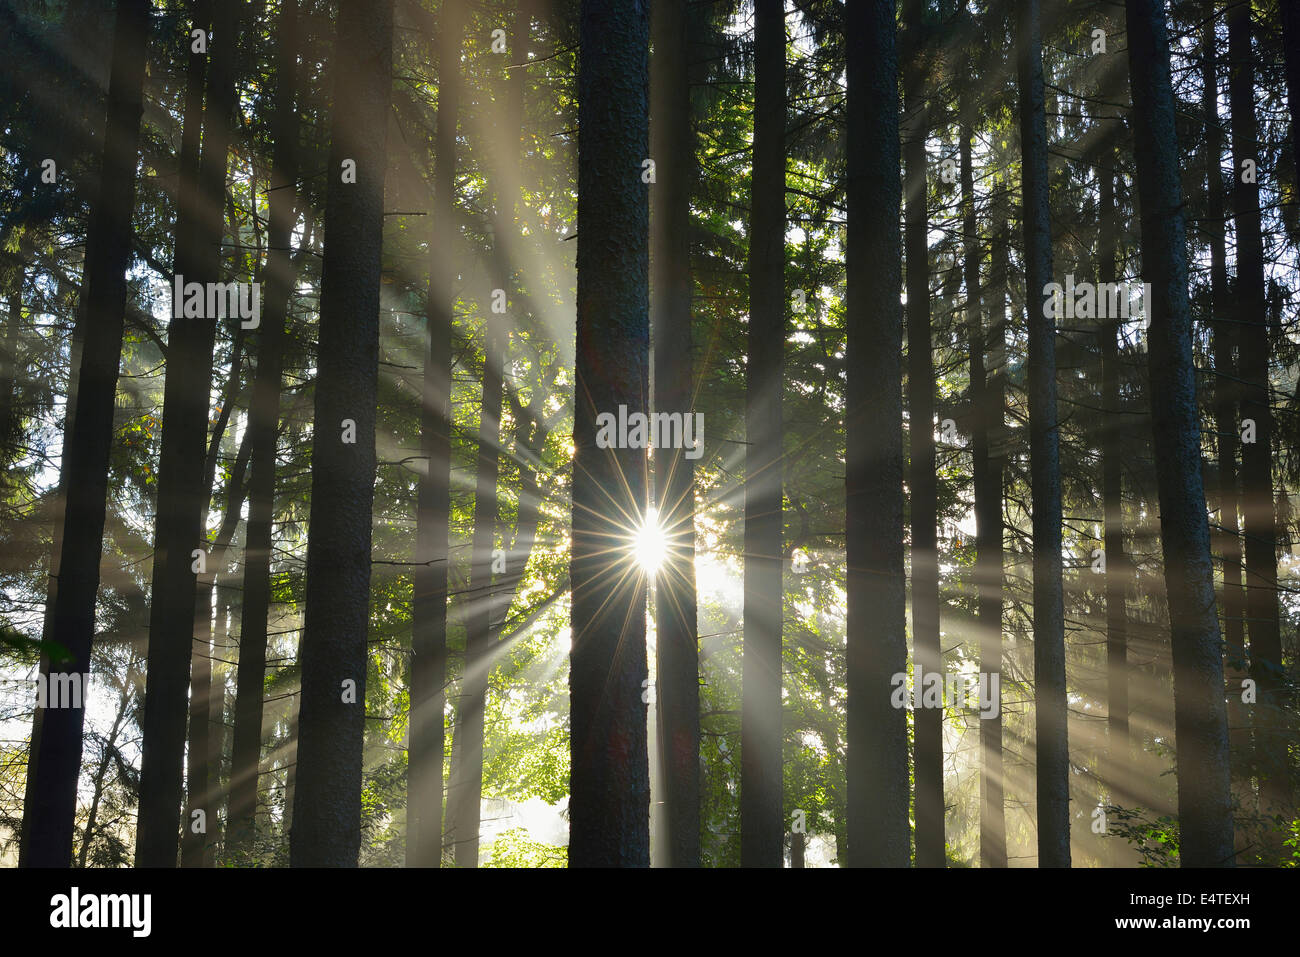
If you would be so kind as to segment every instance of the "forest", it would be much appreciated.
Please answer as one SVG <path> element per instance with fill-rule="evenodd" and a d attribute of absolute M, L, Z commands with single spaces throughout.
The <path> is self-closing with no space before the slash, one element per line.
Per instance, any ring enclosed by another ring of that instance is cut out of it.
<path fill-rule="evenodd" d="M 0 0 L 0 865 L 7 868 L 564 867 L 1300 868 L 1300 333 L 1300 3 L 1271 0 Z"/>

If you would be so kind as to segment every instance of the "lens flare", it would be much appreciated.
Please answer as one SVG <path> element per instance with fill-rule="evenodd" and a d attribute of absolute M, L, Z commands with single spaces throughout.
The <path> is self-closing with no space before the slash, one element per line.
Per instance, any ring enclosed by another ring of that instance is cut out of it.
<path fill-rule="evenodd" d="M 656 575 L 666 560 L 668 548 L 666 535 L 658 519 L 657 510 L 652 507 L 648 510 L 644 521 L 635 534 L 633 552 L 637 564 L 649 575 Z"/>

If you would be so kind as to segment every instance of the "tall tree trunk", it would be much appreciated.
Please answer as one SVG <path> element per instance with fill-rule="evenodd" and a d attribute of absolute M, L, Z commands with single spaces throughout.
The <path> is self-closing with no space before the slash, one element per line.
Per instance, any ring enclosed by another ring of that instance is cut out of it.
<path fill-rule="evenodd" d="M 1040 867 L 1069 867 L 1069 769 L 1061 550 L 1062 503 L 1060 479 L 1054 318 L 1037 302 L 1052 279 L 1048 162 L 1039 0 L 1024 0 L 1019 4 L 1018 77 L 1022 159 L 1023 219 L 1028 327 L 1028 387 L 1033 557 L 1033 610 L 1038 849 Z"/>
<path fill-rule="evenodd" d="M 960 128 L 959 139 L 964 247 L 963 269 L 966 294 L 970 378 L 972 468 L 976 533 L 977 628 L 981 674 L 1001 678 L 1003 590 L 1003 460 L 991 452 L 991 432 L 1003 426 L 1003 397 L 1000 379 L 991 382 L 986 365 L 986 340 L 983 315 L 987 310 L 980 278 L 981 256 L 976 208 L 971 144 L 974 136 L 968 122 Z M 1006 867 L 1004 792 L 1000 701 L 997 713 L 987 719 L 981 716 L 980 837 L 982 867 Z"/>
<path fill-rule="evenodd" d="M 409 755 L 407 866 L 439 867 L 442 853 L 443 766 L 445 743 L 444 698 L 448 577 L 448 530 L 450 503 L 450 396 L 454 284 L 458 245 L 452 216 L 455 198 L 456 134 L 460 95 L 459 54 L 463 38 L 463 9 L 455 0 L 443 0 L 438 41 L 439 65 L 430 267 L 426 317 L 428 343 L 424 359 L 421 440 L 428 467 L 419 482 L 416 519 L 417 533 L 412 626 L 411 707 Z"/>
<path fill-rule="evenodd" d="M 283 0 L 279 19 L 273 127 L 274 148 L 269 194 L 268 248 L 265 272 L 266 300 L 260 325 L 257 363 L 247 427 L 250 456 L 249 506 L 243 572 L 243 596 L 236 687 L 227 852 L 239 855 L 251 852 L 254 843 L 263 714 L 263 695 L 271 598 L 270 575 L 273 540 L 275 479 L 285 327 L 295 280 L 291 251 L 293 228 L 296 220 L 295 185 L 298 175 L 299 123 L 295 103 L 299 82 L 297 59 L 302 27 L 296 0 Z"/>
<path fill-rule="evenodd" d="M 213 617 L 218 621 L 217 640 L 223 642 L 228 602 L 216 594 L 217 577 L 227 568 L 229 547 L 239 524 L 245 490 L 245 478 L 251 451 L 251 430 L 245 430 L 227 487 L 222 522 L 211 548 L 207 574 L 200 574 L 195 613 L 195 649 L 190 697 L 191 704 L 186 813 L 183 823 L 182 848 L 182 865 L 186 867 L 208 867 L 214 864 L 217 833 L 221 749 L 218 734 L 213 727 L 224 725 L 224 695 L 212 682 L 214 660 L 221 655 L 214 650 Z M 210 499 L 215 471 L 215 457 L 210 457 L 212 468 L 205 478 L 204 485 Z M 207 827 L 201 834 L 194 829 L 195 810 L 202 810 Z M 232 378 L 237 382 L 239 358 L 236 352 Z M 205 507 L 199 527 L 206 528 L 208 513 Z M 226 400 L 227 407 L 233 399 L 233 381 Z M 221 435 L 214 433 L 214 443 L 219 444 Z"/>
<path fill-rule="evenodd" d="M 1218 112 L 1217 22 L 1214 0 L 1206 0 L 1203 6 L 1203 47 L 1202 70 L 1207 189 L 1206 229 L 1211 256 L 1210 321 L 1214 375 L 1213 403 L 1218 477 L 1219 531 L 1217 544 L 1222 557 L 1223 579 L 1222 615 L 1225 644 L 1230 759 L 1234 806 L 1243 807 L 1254 798 L 1246 769 L 1250 749 L 1249 720 L 1241 698 L 1246 671 L 1245 624 L 1246 599 L 1242 578 L 1242 549 L 1239 520 L 1237 459 L 1240 449 L 1237 412 L 1238 378 L 1234 349 L 1238 338 L 1229 288 L 1225 232 L 1226 204 L 1222 169 L 1223 131 Z M 1234 839 L 1239 850 L 1245 847 L 1245 830 L 1234 828 Z"/>
<path fill-rule="evenodd" d="M 1107 670 L 1107 764 L 1105 777 L 1109 787 L 1111 803 L 1118 803 L 1132 776 L 1129 731 L 1129 694 L 1128 637 L 1126 595 L 1131 576 L 1128 557 L 1124 550 L 1122 460 L 1125 409 L 1120 400 L 1120 369 L 1119 348 L 1123 320 L 1102 320 L 1098 330 L 1102 376 L 1102 407 L 1105 418 L 1101 436 L 1103 517 L 1103 554 L 1105 558 L 1105 583 Z M 1117 283 L 1120 225 L 1115 186 L 1114 147 L 1103 150 L 1103 162 L 1098 165 L 1100 217 L 1098 251 L 1099 283 Z"/>
<path fill-rule="evenodd" d="M 489 312 L 484 321 L 484 366 L 477 449 L 474 525 L 466 627 L 465 663 L 453 741 L 452 786 L 448 793 L 449 839 L 454 847 L 457 867 L 477 867 L 478 859 L 483 762 L 484 721 L 488 680 L 493 658 L 493 601 L 492 560 L 497 524 L 497 488 L 499 469 L 500 420 L 502 401 L 503 352 L 496 320 Z"/>
<path fill-rule="evenodd" d="M 1150 276 L 1149 367 L 1154 448 L 1166 586 L 1172 636 L 1177 777 L 1182 867 L 1231 866 L 1233 853 L 1223 669 L 1201 466 L 1200 429 L 1192 352 L 1185 235 L 1178 150 L 1163 3 L 1152 0 L 1127 0 L 1130 63 L 1144 276 Z"/>
<path fill-rule="evenodd" d="M 847 646 L 846 863 L 851 866 L 907 867 L 910 862 L 909 761 L 905 710 L 890 705 L 893 676 L 907 671 L 903 511 L 901 258 L 898 227 L 901 203 L 895 0 L 850 3 L 846 9 L 848 35 L 859 40 L 847 46 L 847 178 L 846 309 L 846 482 Z"/>
<path fill-rule="evenodd" d="M 62 465 L 63 473 L 77 478 L 67 484 L 63 538 L 58 570 L 59 582 L 53 605 L 50 638 L 67 650 L 70 661 L 60 664 L 70 673 L 89 673 L 107 496 L 108 463 L 112 444 L 114 403 L 127 297 L 127 268 L 129 264 L 150 9 L 148 0 L 120 0 L 115 21 L 105 140 L 99 182 L 113 187 L 102 189 L 93 207 L 86 245 L 83 289 L 85 344 L 77 375 L 78 411 L 70 420 L 71 436 Z M 66 867 L 70 866 L 85 707 L 49 708 L 44 716 L 35 762 L 26 840 L 20 863 L 26 866 Z"/>
<path fill-rule="evenodd" d="M 376 461 L 375 441 L 384 196 L 391 89 L 393 0 L 340 0 L 334 56 L 334 100 L 324 222 L 325 248 L 321 283 L 319 339 L 314 406 L 313 465 L 303 640 L 300 653 L 302 679 L 297 781 L 290 855 L 291 866 L 356 866 L 361 840 L 361 807 L 371 561 L 372 509 Z M 344 175 L 354 173 L 355 182 L 344 182 Z"/>
<path fill-rule="evenodd" d="M 200 522 L 207 503 L 202 490 L 217 315 L 175 318 L 170 321 L 158 483 L 146 694 L 143 721 L 139 821 L 136 838 L 136 866 L 175 867 L 177 862 L 190 667 L 193 650 L 196 583 L 192 551 L 206 544 Z M 212 63 L 207 85 L 202 157 L 199 164 L 197 190 L 191 194 L 183 180 L 179 185 L 177 240 L 174 273 L 189 282 L 220 282 L 227 157 L 236 108 L 236 43 L 246 19 L 245 3 L 225 2 L 215 5 Z"/>
<path fill-rule="evenodd" d="M 1237 241 L 1237 272 L 1235 292 L 1240 346 L 1241 418 L 1255 421 L 1255 442 L 1242 442 L 1242 507 L 1245 528 L 1246 614 L 1249 621 L 1251 674 L 1258 687 L 1258 702 L 1253 709 L 1256 719 L 1256 764 L 1260 774 L 1260 810 L 1267 815 L 1291 811 L 1288 782 L 1287 739 L 1278 718 L 1283 680 L 1277 573 L 1277 529 L 1272 480 L 1274 423 L 1271 408 L 1269 379 L 1270 349 L 1264 273 L 1264 253 L 1257 181 L 1243 182 L 1245 161 L 1260 162 L 1257 118 L 1255 112 L 1254 55 L 1251 48 L 1251 4 L 1235 4 L 1228 9 L 1229 57 L 1229 94 L 1234 175 L 1233 202 Z"/>
<path fill-rule="evenodd" d="M 916 673 L 942 674 L 943 666 L 940 637 L 937 543 L 937 479 L 934 436 L 935 378 L 931 338 L 928 244 L 926 137 L 929 123 L 923 62 L 923 3 L 911 0 L 905 7 L 909 65 L 904 71 L 904 98 L 909 127 L 902 149 L 906 176 L 905 232 L 907 309 L 909 442 L 910 448 L 909 472 L 912 570 L 912 626 Z M 915 689 L 914 734 L 916 841 L 916 864 L 920 867 L 943 867 L 946 861 L 944 827 L 943 776 L 943 708 L 922 707 L 919 680 Z"/>
<path fill-rule="evenodd" d="M 744 564 L 744 634 L 742 662 L 741 866 L 779 867 L 783 866 L 781 653 L 783 616 L 782 545 L 782 415 L 785 290 L 785 164 L 784 141 L 786 108 L 784 0 L 755 0 L 755 88 L 752 184 L 749 241 L 749 324 L 747 333 Z"/>
<path fill-rule="evenodd" d="M 647 460 L 644 450 L 598 448 L 596 417 L 626 406 L 629 414 L 647 412 L 649 348 L 648 307 L 648 195 L 639 175 L 648 150 L 648 72 L 649 6 L 646 0 L 582 0 L 580 27 L 578 200 L 577 305 L 571 567 L 571 777 L 569 862 L 572 867 L 649 865 L 649 785 L 646 706 L 641 699 L 648 674 L 645 641 L 645 580 L 633 563 L 630 545 L 636 523 L 646 510 Z"/>
<path fill-rule="evenodd" d="M 700 820 L 699 723 L 699 678 L 695 560 L 694 464 L 682 448 L 655 449 L 655 481 L 658 519 L 667 543 L 667 558 L 657 575 L 655 598 L 658 724 L 663 785 L 666 866 L 699 867 Z M 690 199 L 695 176 L 694 138 L 691 105 L 688 27 L 691 17 L 686 0 L 663 0 L 653 9 L 654 55 L 652 66 L 652 155 L 658 161 L 652 224 L 654 281 L 653 285 L 654 403 L 657 410 L 692 415 L 694 401 L 694 351 L 692 341 L 692 277 L 690 265 Z"/>

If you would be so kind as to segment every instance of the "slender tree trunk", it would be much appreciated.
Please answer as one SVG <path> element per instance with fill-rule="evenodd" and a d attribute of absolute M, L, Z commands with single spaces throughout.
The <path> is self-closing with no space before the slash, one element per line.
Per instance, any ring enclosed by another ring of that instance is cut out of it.
<path fill-rule="evenodd" d="M 1211 257 L 1210 322 L 1214 376 L 1213 402 L 1218 477 L 1219 521 L 1218 547 L 1222 556 L 1223 578 L 1222 614 L 1227 682 L 1227 712 L 1234 807 L 1241 808 L 1254 799 L 1247 767 L 1250 748 L 1249 721 L 1241 697 L 1247 670 L 1245 639 L 1246 598 L 1242 578 L 1242 549 L 1239 520 L 1237 459 L 1240 449 L 1237 409 L 1238 377 L 1234 351 L 1238 337 L 1229 292 L 1225 230 L 1226 206 L 1222 168 L 1223 132 L 1218 113 L 1218 83 L 1216 18 L 1213 0 L 1207 0 L 1203 7 L 1203 107 L 1205 114 L 1205 146 L 1207 162 L 1207 230 Z M 1245 847 L 1245 831 L 1234 828 L 1234 838 L 1239 850 Z"/>
<path fill-rule="evenodd" d="M 1054 321 L 1046 307 L 1039 308 L 1039 297 L 1052 278 L 1048 161 L 1039 0 L 1024 0 L 1018 6 L 1019 102 L 1022 158 L 1023 218 L 1028 326 L 1028 387 L 1033 555 L 1033 609 L 1038 848 L 1040 868 L 1070 866 L 1069 811 L 1069 776 L 1062 570 L 1061 561 L 1062 524 Z"/>
<path fill-rule="evenodd" d="M 195 649 L 190 698 L 191 708 L 188 756 L 189 771 L 186 813 L 183 823 L 182 848 L 182 865 L 186 867 L 208 867 L 213 865 L 217 840 L 220 757 L 219 739 L 212 726 L 224 724 L 224 695 L 216 696 L 212 680 L 214 660 L 220 654 L 214 650 L 213 620 L 215 607 L 218 630 L 217 639 L 223 641 L 228 602 L 217 596 L 217 577 L 227 568 L 229 547 L 239 524 L 245 490 L 245 478 L 251 451 L 251 430 L 246 430 L 232 469 L 223 509 L 223 520 L 211 548 L 208 572 L 199 576 L 200 585 L 196 602 Z M 202 810 L 207 829 L 200 833 L 194 831 L 195 810 Z M 210 498 L 216 468 L 212 459 L 213 471 L 207 474 L 204 484 Z M 202 513 L 200 527 L 207 528 L 207 508 Z M 233 402 L 233 395 L 228 394 L 227 403 Z M 237 371 L 238 354 L 233 359 Z"/>
<path fill-rule="evenodd" d="M 941 675 L 943 668 L 940 637 L 937 543 L 937 475 L 933 432 L 935 380 L 931 338 L 929 288 L 926 137 L 928 130 L 928 107 L 924 91 L 922 3 L 912 0 L 905 7 L 910 65 L 903 72 L 905 106 L 909 127 L 902 149 L 906 176 L 905 232 L 908 360 L 908 395 L 910 451 L 909 472 L 912 572 L 912 629 L 916 672 Z M 943 867 L 946 861 L 944 827 L 943 776 L 943 708 L 921 707 L 920 680 L 916 683 L 914 716 L 916 847 L 916 864 L 920 867 Z"/>
<path fill-rule="evenodd" d="M 484 322 L 484 366 L 477 453 L 474 523 L 466 628 L 465 664 L 453 743 L 452 786 L 448 793 L 449 833 L 458 867 L 477 867 L 478 859 L 483 762 L 484 720 L 489 675 L 493 657 L 493 602 L 492 559 L 497 526 L 497 487 L 498 481 L 503 352 L 496 320 L 489 313 Z"/>
<path fill-rule="evenodd" d="M 424 358 L 421 440 L 428 467 L 418 483 L 416 557 L 412 624 L 411 707 L 409 751 L 407 866 L 439 867 L 442 854 L 443 759 L 445 746 L 444 685 L 446 678 L 446 650 L 450 489 L 450 397 L 454 284 L 458 246 L 453 218 L 456 162 L 456 131 L 460 96 L 459 57 L 464 31 L 461 5 L 453 0 L 444 0 L 439 28 L 439 79 L 427 311 L 428 349 Z"/>
<path fill-rule="evenodd" d="M 1149 367 L 1153 434 L 1162 544 L 1173 651 L 1178 802 L 1182 867 L 1231 866 L 1233 853 L 1223 669 L 1201 466 L 1200 429 L 1192 352 L 1185 235 L 1178 149 L 1163 4 L 1150 0 L 1127 0 L 1129 47 L 1144 277 L 1150 276 Z"/>
<path fill-rule="evenodd" d="M 746 452 L 744 551 L 744 637 L 742 660 L 741 866 L 782 867 L 783 861 L 781 684 L 782 680 L 782 414 L 785 289 L 785 44 L 784 0 L 755 0 L 755 93 L 749 265 L 749 317 L 746 380 Z"/>
<path fill-rule="evenodd" d="M 1105 559 L 1105 582 L 1107 669 L 1107 778 L 1111 803 L 1118 803 L 1133 774 L 1129 735 L 1129 703 L 1128 628 L 1126 598 L 1131 573 L 1123 539 L 1123 490 L 1122 475 L 1124 418 L 1125 410 L 1120 400 L 1120 371 L 1119 344 L 1122 320 L 1102 320 L 1098 331 L 1102 374 L 1102 407 L 1106 418 L 1101 437 L 1103 518 L 1103 552 Z M 1105 149 L 1103 163 L 1098 166 L 1100 216 L 1098 254 L 1100 283 L 1118 282 L 1117 264 L 1120 226 L 1115 190 L 1114 149 Z"/>
<path fill-rule="evenodd" d="M 372 506 L 376 463 L 375 440 L 384 187 L 391 92 L 393 0 L 341 0 L 334 56 L 334 101 L 324 223 L 325 242 L 314 410 L 313 464 L 304 630 L 300 654 L 302 681 L 297 783 L 290 851 L 291 866 L 356 866 L 361 840 L 361 800 L 370 591 Z"/>
<path fill-rule="evenodd" d="M 1271 408 L 1269 379 L 1270 349 L 1264 273 L 1264 252 L 1257 181 L 1243 182 L 1245 162 L 1260 162 L 1257 118 L 1255 114 L 1254 56 L 1251 46 L 1251 5 L 1235 4 L 1228 9 L 1229 57 L 1229 94 L 1234 175 L 1233 201 L 1237 242 L 1237 271 L 1235 295 L 1240 343 L 1241 418 L 1255 422 L 1255 442 L 1242 442 L 1242 507 L 1245 528 L 1246 612 L 1249 621 L 1251 674 L 1258 687 L 1258 703 L 1254 706 L 1257 766 L 1260 773 L 1260 810 L 1265 814 L 1288 814 L 1292 810 L 1288 785 L 1287 739 L 1278 717 L 1283 676 L 1277 574 L 1277 527 L 1272 480 L 1274 423 Z"/>
<path fill-rule="evenodd" d="M 959 131 L 964 247 L 963 265 L 969 345 L 974 511 L 976 526 L 976 569 L 978 642 L 981 674 L 1001 678 L 1003 590 L 1003 460 L 991 453 L 990 431 L 1002 427 L 1004 402 L 1000 381 L 990 382 L 985 360 L 986 344 L 983 315 L 987 309 L 979 272 L 981 256 L 976 209 L 971 145 L 974 134 L 967 123 Z M 1001 702 L 995 715 L 980 720 L 981 761 L 980 800 L 981 867 L 1006 867 L 1005 816 L 1001 732 Z"/>
<path fill-rule="evenodd" d="M 658 519 L 666 537 L 668 556 L 656 579 L 655 609 L 660 762 L 663 771 L 666 866 L 699 867 L 700 815 L 699 736 L 699 680 L 695 562 L 694 465 L 682 449 L 655 449 L 655 478 Z M 659 167 L 653 195 L 653 282 L 654 396 L 656 410 L 690 416 L 694 405 L 694 351 L 692 341 L 692 277 L 690 265 L 690 199 L 695 176 L 694 139 L 690 93 L 688 25 L 691 17 L 686 0 L 667 0 L 654 6 L 654 29 L 652 153 Z"/>
<path fill-rule="evenodd" d="M 217 315 L 175 318 L 170 321 L 156 513 L 148 666 L 143 723 L 139 820 L 136 839 L 136 866 L 175 867 L 177 862 L 190 667 L 193 649 L 196 582 L 192 551 L 206 543 L 199 521 L 206 506 L 202 488 L 209 412 L 213 346 Z M 199 166 L 197 191 L 187 197 L 183 167 L 178 206 L 177 243 L 174 272 L 188 282 L 220 282 L 227 156 L 236 106 L 236 42 L 245 21 L 246 7 L 243 2 L 224 2 L 215 6 L 211 71 L 207 87 L 202 156 Z"/>
<path fill-rule="evenodd" d="M 265 272 L 266 299 L 260 326 L 257 362 L 247 428 L 250 456 L 249 507 L 245 546 L 239 656 L 237 672 L 227 853 L 250 854 L 254 845 L 271 589 L 270 585 L 279 412 L 286 322 L 296 276 L 291 256 L 292 234 L 296 218 L 295 188 L 298 172 L 299 123 L 294 100 L 299 84 L 297 57 L 302 28 L 296 0 L 283 0 L 279 20 L 273 128 L 274 149 L 269 194 L 268 248 Z"/>
<path fill-rule="evenodd" d="M 895 0 L 851 3 L 846 9 L 848 33 L 861 41 L 847 45 L 847 313 L 846 466 L 847 647 L 846 862 L 849 866 L 906 867 L 910 864 L 909 773 L 906 711 L 890 704 L 893 676 L 907 671 L 903 511 L 901 263 L 899 225 L 901 197 Z"/>
<path fill-rule="evenodd" d="M 571 776 L 569 865 L 574 866 L 649 866 L 649 785 L 646 706 L 641 699 L 648 674 L 645 641 L 645 579 L 633 563 L 630 546 L 635 526 L 647 508 L 647 459 L 644 450 L 598 448 L 596 417 L 626 406 L 629 414 L 647 412 L 649 348 L 648 307 L 648 190 L 639 177 L 648 151 L 648 82 L 649 6 L 646 0 L 582 0 L 580 26 L 578 204 L 576 382 L 575 391 L 571 582 Z"/>
<path fill-rule="evenodd" d="M 68 482 L 61 553 L 50 638 L 67 650 L 71 661 L 60 664 L 69 673 L 89 673 L 106 505 L 109 456 L 112 448 L 114 400 L 121 353 L 136 180 L 150 7 L 148 0 L 120 0 L 115 21 L 112 64 L 100 182 L 108 185 L 94 204 L 87 239 L 83 288 L 85 348 L 78 372 L 78 412 L 70 421 L 72 433 L 63 462 L 64 473 L 77 479 Z M 37 750 L 22 865 L 39 867 L 70 866 L 85 707 L 51 708 L 44 716 Z"/>

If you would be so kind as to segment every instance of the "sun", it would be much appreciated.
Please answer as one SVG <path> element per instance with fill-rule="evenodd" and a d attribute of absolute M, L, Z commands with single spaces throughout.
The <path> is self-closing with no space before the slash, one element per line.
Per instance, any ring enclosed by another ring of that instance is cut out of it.
<path fill-rule="evenodd" d="M 634 558 L 643 571 L 650 575 L 656 575 L 666 560 L 668 551 L 667 538 L 658 518 L 657 510 L 652 507 L 647 510 L 644 522 L 636 531 L 633 546 Z"/>

